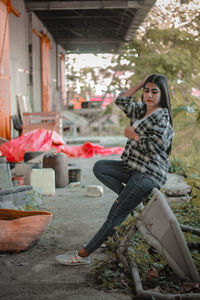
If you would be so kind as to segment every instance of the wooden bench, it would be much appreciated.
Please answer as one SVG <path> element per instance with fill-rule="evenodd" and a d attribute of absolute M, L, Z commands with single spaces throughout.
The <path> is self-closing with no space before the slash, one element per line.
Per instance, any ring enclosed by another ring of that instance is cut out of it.
<path fill-rule="evenodd" d="M 62 124 L 59 112 L 32 112 L 30 113 L 23 113 L 23 133 L 21 134 L 24 134 L 33 130 L 38 129 L 54 130 L 55 131 L 60 135 L 62 136 Z"/>

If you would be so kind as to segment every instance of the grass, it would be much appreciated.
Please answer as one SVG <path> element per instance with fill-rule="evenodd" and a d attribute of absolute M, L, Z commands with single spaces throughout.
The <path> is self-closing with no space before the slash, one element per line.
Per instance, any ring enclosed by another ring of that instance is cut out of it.
<path fill-rule="evenodd" d="M 173 139 L 172 150 L 171 157 L 170 155 L 170 160 L 178 159 L 181 163 L 183 168 L 188 168 L 186 176 L 190 176 L 193 174 L 197 174 L 200 178 L 200 122 L 198 122 L 194 114 L 190 114 L 185 112 L 180 112 L 174 120 L 174 127 L 175 135 Z"/>

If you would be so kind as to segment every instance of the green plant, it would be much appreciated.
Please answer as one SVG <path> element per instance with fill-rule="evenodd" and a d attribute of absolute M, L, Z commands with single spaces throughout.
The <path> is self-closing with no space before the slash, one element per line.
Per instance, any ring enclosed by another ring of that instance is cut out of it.
<path fill-rule="evenodd" d="M 32 190 L 32 191 L 28 193 L 24 196 L 23 201 L 26 203 L 19 209 L 23 210 L 27 210 L 25 211 L 32 210 L 36 210 L 39 205 L 39 204 L 42 199 L 42 195 L 38 192 L 34 190 Z"/>
<path fill-rule="evenodd" d="M 170 159 L 170 165 L 169 172 L 172 173 L 176 173 L 181 174 L 179 173 L 183 174 L 184 170 L 184 165 L 183 161 L 175 156 L 174 157 Z"/>

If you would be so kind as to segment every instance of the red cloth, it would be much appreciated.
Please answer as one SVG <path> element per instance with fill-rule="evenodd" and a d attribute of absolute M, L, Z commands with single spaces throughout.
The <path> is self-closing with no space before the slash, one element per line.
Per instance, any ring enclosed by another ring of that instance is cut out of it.
<path fill-rule="evenodd" d="M 25 152 L 42 151 L 47 151 L 53 148 L 56 148 L 57 152 L 61 152 L 65 153 L 68 157 L 72 158 L 76 158 L 80 157 L 87 158 L 91 157 L 97 154 L 104 156 L 112 154 L 121 154 L 124 148 L 120 147 L 113 147 L 105 148 L 102 146 L 98 145 L 88 142 L 80 146 L 74 146 L 66 145 L 63 140 L 61 136 L 54 131 L 47 130 L 41 129 L 37 129 L 32 131 L 17 138 L 2 144 L 0 147 L 0 151 L 6 158 L 8 162 L 18 162 L 23 161 Z"/>

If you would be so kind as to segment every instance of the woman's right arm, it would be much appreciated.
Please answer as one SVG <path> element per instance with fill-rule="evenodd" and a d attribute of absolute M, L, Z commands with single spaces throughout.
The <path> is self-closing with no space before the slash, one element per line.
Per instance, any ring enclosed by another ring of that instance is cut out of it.
<path fill-rule="evenodd" d="M 146 77 L 135 85 L 135 86 L 126 91 L 123 95 L 123 96 L 127 97 L 131 97 L 141 89 L 144 85 L 147 78 L 148 76 L 149 78 L 149 75 Z"/>
<path fill-rule="evenodd" d="M 131 98 L 137 91 L 143 87 L 147 77 L 146 76 L 143 80 L 138 83 L 133 87 L 126 91 L 119 94 L 115 101 L 115 104 L 125 113 L 128 118 L 134 118 L 136 117 L 135 112 L 136 114 L 136 103 L 131 100 Z M 142 103 L 137 103 L 138 110 L 142 105 Z"/>

